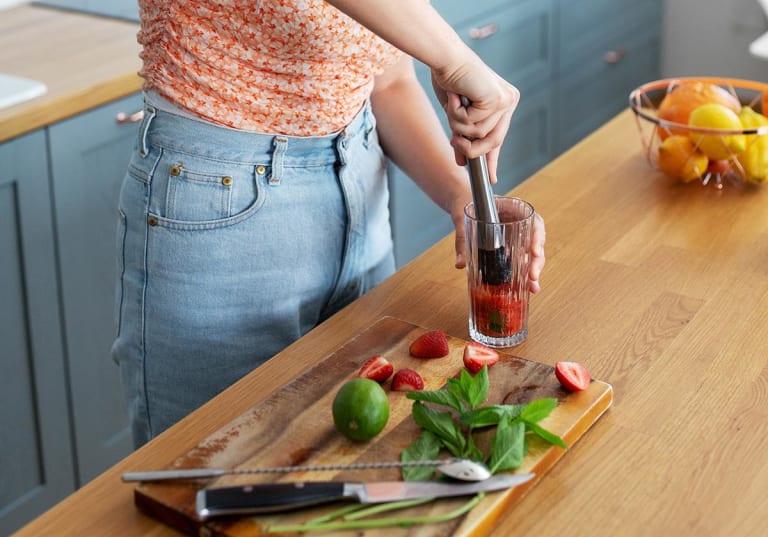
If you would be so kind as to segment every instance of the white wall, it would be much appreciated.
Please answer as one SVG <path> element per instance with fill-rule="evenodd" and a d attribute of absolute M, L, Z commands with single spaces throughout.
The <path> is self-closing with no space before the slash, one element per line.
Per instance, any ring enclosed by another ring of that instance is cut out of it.
<path fill-rule="evenodd" d="M 664 25 L 662 43 L 662 74 L 664 78 L 679 76 L 706 76 L 743 78 L 768 82 L 768 60 L 760 60 L 750 55 L 748 48 L 751 41 L 768 31 L 768 19 L 756 0 L 664 0 Z"/>

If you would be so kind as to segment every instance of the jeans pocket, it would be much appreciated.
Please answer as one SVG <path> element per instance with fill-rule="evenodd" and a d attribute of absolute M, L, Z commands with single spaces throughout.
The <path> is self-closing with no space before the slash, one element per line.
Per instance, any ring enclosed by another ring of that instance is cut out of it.
<path fill-rule="evenodd" d="M 263 202 L 259 179 L 263 175 L 257 171 L 265 168 L 249 163 L 239 163 L 189 155 L 164 149 L 153 172 L 151 182 L 150 214 L 155 215 L 157 224 L 176 228 L 217 227 L 233 224 L 253 214 Z"/>

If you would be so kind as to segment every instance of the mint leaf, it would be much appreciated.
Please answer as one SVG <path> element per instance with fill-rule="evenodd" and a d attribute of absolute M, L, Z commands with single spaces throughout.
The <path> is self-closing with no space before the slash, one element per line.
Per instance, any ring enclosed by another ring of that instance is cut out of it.
<path fill-rule="evenodd" d="M 459 457 L 463 455 L 465 444 L 465 440 L 459 425 L 454 422 L 452 412 L 438 412 L 424 405 L 420 401 L 415 401 L 412 408 L 412 415 L 415 422 L 423 428 L 433 433 L 442 441 L 444 445 L 454 456 Z"/>
<path fill-rule="evenodd" d="M 462 406 L 461 401 L 457 395 L 450 391 L 445 389 L 434 391 L 430 391 L 420 390 L 409 392 L 405 395 L 408 399 L 437 404 L 453 408 L 460 412 L 462 411 Z"/>
<path fill-rule="evenodd" d="M 414 442 L 408 447 L 401 451 L 401 461 L 405 462 L 429 460 L 436 460 L 442 446 L 440 439 L 433 433 L 424 429 Z M 415 467 L 404 467 L 400 470 L 404 481 L 415 480 L 429 480 L 434 476 L 435 468 L 430 466 L 419 466 Z"/>
<path fill-rule="evenodd" d="M 473 377 L 463 368 L 460 381 L 465 389 L 466 399 L 472 409 L 479 407 L 484 402 L 487 397 L 489 389 L 489 385 L 488 370 L 486 365 Z M 467 376 L 469 380 L 464 381 Z"/>
<path fill-rule="evenodd" d="M 539 425 L 534 423 L 526 423 L 526 428 L 541 438 L 549 443 L 562 447 L 564 449 L 569 449 L 568 446 L 563 439 L 559 436 L 545 429 Z"/>
<path fill-rule="evenodd" d="M 521 420 L 527 423 L 537 423 L 548 416 L 554 409 L 557 406 L 558 402 L 556 398 L 541 398 L 533 401 L 527 404 L 520 415 Z"/>
<path fill-rule="evenodd" d="M 515 422 L 506 417 L 499 424 L 496 434 L 492 441 L 492 445 L 490 461 L 489 465 L 491 473 L 495 473 L 506 470 L 517 468 L 522 464 L 525 452 L 525 424 L 519 421 Z"/>
<path fill-rule="evenodd" d="M 447 390 L 458 400 L 467 403 L 467 396 L 466 391 L 459 379 L 449 378 L 446 382 Z"/>
<path fill-rule="evenodd" d="M 475 409 L 464 413 L 460 417 L 460 422 L 465 425 L 471 426 L 475 428 L 479 428 L 497 425 L 506 416 L 512 419 L 519 417 L 526 405 L 524 404 L 513 404 L 509 405 L 492 405 Z"/>

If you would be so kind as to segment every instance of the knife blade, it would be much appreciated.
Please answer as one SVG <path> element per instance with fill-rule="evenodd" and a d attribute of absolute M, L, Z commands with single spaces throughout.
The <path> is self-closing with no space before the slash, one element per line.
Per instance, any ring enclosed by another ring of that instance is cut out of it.
<path fill-rule="evenodd" d="M 355 501 L 366 504 L 371 504 L 412 499 L 462 496 L 514 487 L 533 479 L 534 473 L 497 475 L 483 481 L 468 483 L 460 483 L 432 481 L 347 482 L 327 481 L 313 481 L 282 483 L 272 483 L 205 489 L 198 491 L 196 498 L 196 513 L 201 520 L 224 515 L 256 514 L 287 511 L 337 501 Z"/>

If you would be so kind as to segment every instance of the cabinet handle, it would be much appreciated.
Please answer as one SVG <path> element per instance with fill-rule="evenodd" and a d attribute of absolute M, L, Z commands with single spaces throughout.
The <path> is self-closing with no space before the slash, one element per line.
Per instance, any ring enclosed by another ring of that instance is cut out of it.
<path fill-rule="evenodd" d="M 498 25 L 495 23 L 489 23 L 485 25 L 480 27 L 472 28 L 469 31 L 469 37 L 474 40 L 481 40 L 486 39 L 497 33 L 498 29 Z"/>
<path fill-rule="evenodd" d="M 128 124 L 137 123 L 141 121 L 144 114 L 144 110 L 140 110 L 132 114 L 122 112 L 117 113 L 115 119 L 118 124 Z"/>
<path fill-rule="evenodd" d="M 617 64 L 623 60 L 626 55 L 626 51 L 623 47 L 617 50 L 613 50 L 609 51 L 604 54 L 604 59 L 605 63 L 613 65 L 613 64 Z"/>

